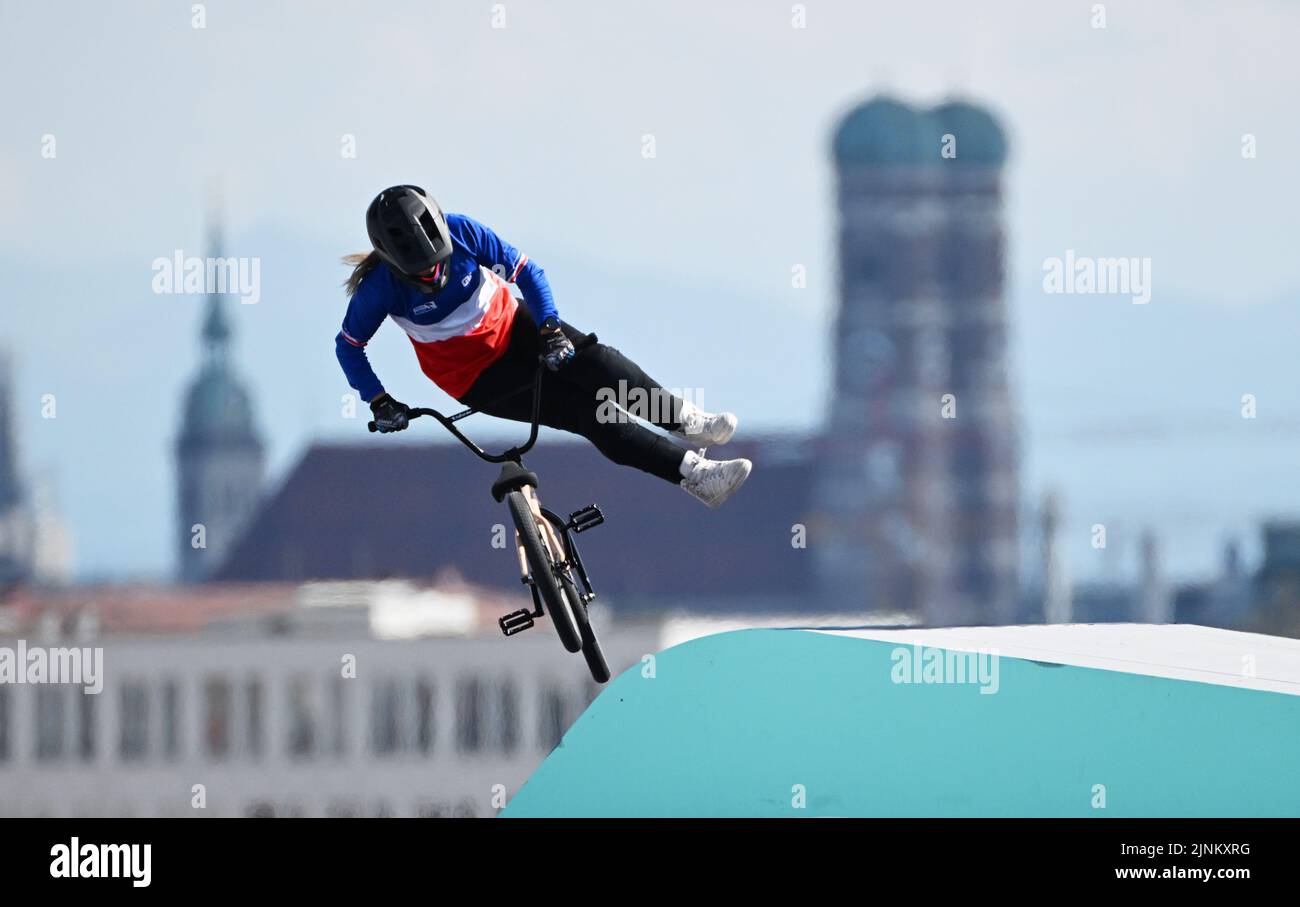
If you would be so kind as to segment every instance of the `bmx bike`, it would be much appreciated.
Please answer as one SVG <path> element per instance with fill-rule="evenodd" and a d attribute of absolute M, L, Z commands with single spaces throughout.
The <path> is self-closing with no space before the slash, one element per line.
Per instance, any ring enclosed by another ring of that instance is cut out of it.
<path fill-rule="evenodd" d="M 589 618 L 588 605 L 596 596 L 574 537 L 602 523 L 605 517 L 594 503 L 573 512 L 565 519 L 541 505 L 537 494 L 538 476 L 523 466 L 522 457 L 531 450 L 537 440 L 545 365 L 540 360 L 533 381 L 485 405 L 489 406 L 530 389 L 533 393 L 530 433 L 526 441 L 497 454 L 487 453 L 458 429 L 455 423 L 482 410 L 471 406 L 449 416 L 430 408 L 410 408 L 409 418 L 432 417 L 483 461 L 503 465 L 490 490 L 495 501 L 506 503 L 513 522 L 522 583 L 530 589 L 534 608 L 514 611 L 497 620 L 502 633 L 508 637 L 531 628 L 539 617 L 549 616 L 565 649 L 572 653 L 582 652 L 594 681 L 605 684 L 610 678 L 610 670 Z M 575 344 L 575 353 L 598 341 L 595 335 L 589 335 Z M 367 425 L 371 432 L 378 430 L 373 420 Z"/>

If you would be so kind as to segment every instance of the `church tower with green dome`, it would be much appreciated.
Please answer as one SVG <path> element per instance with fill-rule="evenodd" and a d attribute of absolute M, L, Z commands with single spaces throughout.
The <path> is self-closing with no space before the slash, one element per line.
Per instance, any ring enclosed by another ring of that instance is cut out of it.
<path fill-rule="evenodd" d="M 184 582 L 202 582 L 218 568 L 261 499 L 264 477 L 264 448 L 256 428 L 251 397 L 236 373 L 231 358 L 232 328 L 221 293 L 209 293 L 201 335 L 202 363 L 185 394 L 181 430 L 176 445 L 178 478 L 177 527 L 178 574 Z M 211 229 L 210 251 L 221 264 L 220 228 Z"/>
<path fill-rule="evenodd" d="M 879 96 L 851 110 L 839 123 L 831 147 L 837 177 L 839 305 L 834 337 L 833 396 L 813 493 L 817 544 L 812 546 L 821 591 L 838 605 L 856 610 L 908 612 L 928 625 L 1006 623 L 1014 619 L 1018 596 L 1018 497 L 1017 436 L 1007 378 L 1007 328 L 1003 284 L 1004 235 L 1002 173 L 1008 145 L 999 123 L 986 110 L 961 101 L 925 109 Z"/>

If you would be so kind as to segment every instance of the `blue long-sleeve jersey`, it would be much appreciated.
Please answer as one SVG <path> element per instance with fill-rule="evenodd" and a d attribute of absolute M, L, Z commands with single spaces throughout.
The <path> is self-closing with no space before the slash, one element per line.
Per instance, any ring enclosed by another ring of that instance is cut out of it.
<path fill-rule="evenodd" d="M 400 281 L 383 261 L 363 278 L 350 300 L 340 333 L 336 336 L 336 354 L 350 385 L 368 402 L 384 390 L 363 349 L 387 316 L 405 329 L 415 345 L 426 374 L 456 397 L 466 389 L 481 369 L 505 349 L 515 304 L 504 283 L 516 283 L 537 325 L 558 314 L 544 270 L 486 226 L 467 216 L 448 212 L 446 218 L 453 248 L 446 287 L 432 296 Z"/>

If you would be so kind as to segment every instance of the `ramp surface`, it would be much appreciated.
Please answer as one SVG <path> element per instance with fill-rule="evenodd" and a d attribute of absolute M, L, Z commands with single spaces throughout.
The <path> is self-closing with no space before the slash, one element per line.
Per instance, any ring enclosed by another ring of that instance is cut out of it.
<path fill-rule="evenodd" d="M 602 692 L 511 802 L 503 816 L 533 816 L 1296 816 L 1300 808 L 1300 697 L 1279 690 L 1300 690 L 1300 641 L 1190 627 L 1024 627 L 881 631 L 743 630 L 695 639 L 659 653 L 651 664 L 622 674 Z"/>

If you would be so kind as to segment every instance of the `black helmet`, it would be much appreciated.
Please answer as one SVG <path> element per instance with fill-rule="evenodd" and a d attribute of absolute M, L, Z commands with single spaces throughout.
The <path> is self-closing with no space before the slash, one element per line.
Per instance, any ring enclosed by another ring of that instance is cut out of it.
<path fill-rule="evenodd" d="M 367 229 L 374 249 L 383 260 L 387 262 L 404 282 L 427 293 L 437 293 L 447 284 L 452 243 L 445 217 L 440 207 L 423 189 L 412 185 L 401 185 L 386 189 L 375 198 L 367 210 Z"/>

